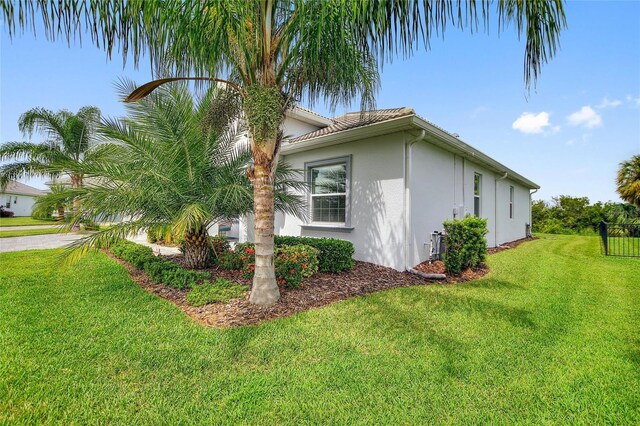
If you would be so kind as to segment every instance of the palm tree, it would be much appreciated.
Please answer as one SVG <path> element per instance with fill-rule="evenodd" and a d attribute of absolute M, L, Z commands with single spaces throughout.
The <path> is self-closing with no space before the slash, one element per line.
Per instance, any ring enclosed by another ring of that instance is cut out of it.
<path fill-rule="evenodd" d="M 38 207 L 61 204 L 68 200 L 81 200 L 81 209 L 72 219 L 73 223 L 117 217 L 132 218 L 81 240 L 73 247 L 82 249 L 79 254 L 91 247 L 104 247 L 129 234 L 162 226 L 169 226 L 175 235 L 182 239 L 186 264 L 192 268 L 204 268 L 207 264 L 209 254 L 208 227 L 215 222 L 234 218 L 252 211 L 253 201 L 251 185 L 246 173 L 251 157 L 247 147 L 237 140 L 237 114 L 233 112 L 233 104 L 223 90 L 209 90 L 202 97 L 194 99 L 185 84 L 164 87 L 141 102 L 127 104 L 128 116 L 123 119 L 106 119 L 97 131 L 100 142 L 99 150 L 104 161 L 83 165 L 81 171 L 87 178 L 86 186 L 42 197 Z M 304 184 L 296 180 L 296 172 L 282 163 L 276 176 L 276 207 L 288 213 L 298 214 L 303 211 L 303 201 L 288 190 L 300 191 Z M 135 87 L 126 82 L 121 85 L 121 91 L 128 93 Z"/>
<path fill-rule="evenodd" d="M 270 305 L 280 298 L 273 267 L 274 217 L 274 175 L 280 149 L 278 131 L 287 109 L 301 98 L 311 104 L 322 98 L 332 106 L 349 103 L 360 95 L 362 111 L 372 107 L 379 80 L 378 65 L 399 55 L 408 56 L 422 46 L 428 47 L 433 34 L 439 35 L 451 26 L 476 30 L 480 22 L 487 28 L 492 17 L 497 16 L 499 30 L 511 24 L 526 38 L 524 66 L 526 87 L 536 79 L 543 64 L 554 55 L 559 43 L 559 34 L 566 25 L 562 0 L 538 1 L 504 0 L 496 2 L 496 14 L 489 14 L 491 1 L 469 2 L 458 0 L 431 1 L 379 0 L 169 0 L 162 2 L 112 2 L 92 1 L 69 4 L 62 2 L 53 4 L 45 0 L 3 4 L 5 20 L 11 36 L 16 30 L 16 23 L 23 29 L 42 17 L 47 38 L 63 37 L 70 40 L 89 31 L 93 42 L 110 56 L 114 49 L 120 49 L 124 60 L 132 56 L 136 64 L 145 53 L 150 58 L 158 77 L 170 76 L 142 86 L 129 97 L 130 101 L 139 99 L 163 83 L 178 77 L 222 82 L 240 92 L 245 117 L 248 123 L 254 165 L 250 173 L 254 188 L 255 218 L 256 269 L 251 295 L 252 303 Z"/>
<path fill-rule="evenodd" d="M 21 132 L 30 138 L 35 133 L 41 133 L 46 138 L 42 143 L 24 142 L 8 142 L 0 146 L 0 160 L 8 160 L 13 162 L 0 166 L 0 185 L 3 189 L 9 181 L 22 178 L 41 177 L 57 178 L 62 175 L 69 175 L 72 188 L 78 188 L 83 185 L 84 175 L 78 171 L 83 163 L 97 160 L 93 140 L 96 125 L 100 118 L 100 112 L 98 108 L 91 106 L 81 108 L 76 114 L 64 110 L 53 112 L 44 108 L 34 108 L 21 115 L 18 124 Z M 73 205 L 75 210 L 79 209 L 78 200 L 74 200 Z"/>
<path fill-rule="evenodd" d="M 636 206 L 640 209 L 640 155 L 634 155 L 630 160 L 622 162 L 618 171 L 616 182 L 617 184 L 617 191 L 622 199 L 627 202 Z"/>

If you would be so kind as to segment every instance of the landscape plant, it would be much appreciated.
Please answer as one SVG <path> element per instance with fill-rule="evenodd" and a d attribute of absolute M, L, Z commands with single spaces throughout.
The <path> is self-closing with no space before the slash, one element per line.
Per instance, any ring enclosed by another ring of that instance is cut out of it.
<path fill-rule="evenodd" d="M 630 160 L 622 162 L 618 171 L 616 180 L 617 190 L 621 198 L 625 201 L 636 206 L 640 211 L 640 154 L 631 157 Z"/>
<path fill-rule="evenodd" d="M 7 162 L 0 167 L 0 189 L 4 189 L 10 181 L 23 178 L 42 177 L 51 178 L 68 177 L 70 188 L 82 188 L 85 178 L 84 167 L 91 163 L 103 161 L 102 154 L 95 139 L 95 131 L 100 119 L 100 110 L 92 106 L 81 107 L 75 114 L 65 110 L 54 112 L 45 108 L 34 108 L 21 115 L 18 122 L 19 129 L 25 137 L 31 138 L 34 133 L 41 133 L 46 139 L 39 143 L 23 141 L 6 142 L 0 145 L 0 161 Z M 79 210 L 79 199 L 74 199 L 69 203 L 77 214 Z M 55 209 L 64 214 L 63 205 L 54 205 Z M 75 223 L 74 230 L 80 230 L 79 223 Z"/>
<path fill-rule="evenodd" d="M 280 128 L 286 112 L 300 98 L 312 103 L 322 98 L 332 106 L 349 103 L 360 95 L 362 111 L 373 108 L 375 92 L 379 84 L 378 65 L 399 56 L 408 56 L 422 46 L 429 47 L 432 36 L 441 34 L 450 26 L 475 30 L 480 22 L 488 29 L 492 16 L 488 2 L 465 2 L 450 0 L 422 4 L 416 1 L 392 0 L 384 2 L 371 0 L 352 1 L 332 0 L 230 0 L 226 1 L 172 0 L 161 2 L 51 2 L 44 0 L 18 2 L 18 5 L 2 2 L 4 21 L 11 37 L 17 28 L 36 27 L 36 21 L 42 21 L 44 33 L 49 38 L 63 37 L 70 41 L 88 32 L 93 43 L 110 54 L 119 48 L 125 60 L 130 57 L 137 64 L 142 56 L 150 58 L 158 79 L 140 87 L 128 97 L 129 102 L 140 99 L 162 84 L 178 79 L 209 80 L 224 84 L 238 92 L 248 125 L 253 165 L 247 172 L 253 184 L 255 217 L 256 267 L 250 299 L 254 303 L 268 305 L 275 303 L 279 297 L 274 268 L 274 205 L 275 171 L 278 163 L 282 139 Z M 518 0 L 495 1 L 498 30 L 514 24 L 518 36 L 525 36 L 525 82 L 527 86 L 537 78 L 543 64 L 554 55 L 559 44 L 559 34 L 566 24 L 562 0 L 522 2 Z"/>
<path fill-rule="evenodd" d="M 110 217 L 127 218 L 106 229 L 77 241 L 72 247 L 81 249 L 81 253 L 91 247 L 106 247 L 118 240 L 141 231 L 169 233 L 182 246 L 186 265 L 191 268 L 202 269 L 210 263 L 211 249 L 208 230 L 213 223 L 251 213 L 254 209 L 251 184 L 245 172 L 252 157 L 246 146 L 236 142 L 236 135 L 240 129 L 235 125 L 237 114 L 227 109 L 227 115 L 211 117 L 211 112 L 222 108 L 219 103 L 231 108 L 224 90 L 213 89 L 205 91 L 198 97 L 194 97 L 185 84 L 177 84 L 163 88 L 141 102 L 127 104 L 127 117 L 119 119 L 105 119 L 98 131 L 101 142 L 99 149 L 104 161 L 83 165 L 82 171 L 92 177 L 92 184 L 39 198 L 38 205 L 48 205 L 75 200 L 81 201 L 82 210 L 71 218 L 72 223 Z M 299 181 L 299 173 L 282 162 L 276 172 L 276 204 L 278 209 L 295 215 L 302 211 L 303 200 L 291 190 L 300 191 L 305 185 Z M 124 94 L 133 89 L 131 83 L 123 82 L 118 86 Z"/>
<path fill-rule="evenodd" d="M 443 225 L 445 232 L 445 245 L 446 249 L 443 257 L 443 261 L 447 272 L 456 275 L 469 268 L 475 268 L 485 261 L 487 252 L 485 235 L 488 233 L 487 224 L 487 219 L 471 216 L 467 216 L 461 220 L 455 219 L 449 221 L 445 221 Z"/>

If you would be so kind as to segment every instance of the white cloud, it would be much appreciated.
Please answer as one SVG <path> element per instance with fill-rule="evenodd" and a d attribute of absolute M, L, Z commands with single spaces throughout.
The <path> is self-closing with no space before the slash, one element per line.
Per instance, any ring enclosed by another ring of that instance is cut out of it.
<path fill-rule="evenodd" d="M 622 101 L 617 99 L 610 100 L 606 97 L 604 97 L 601 103 L 595 107 L 600 109 L 607 108 L 614 108 L 620 106 L 622 103 Z"/>
<path fill-rule="evenodd" d="M 545 127 L 549 126 L 549 113 L 545 112 L 541 112 L 537 114 L 533 113 L 525 112 L 517 119 L 513 122 L 512 127 L 514 129 L 527 134 L 537 134 L 542 133 Z"/>
<path fill-rule="evenodd" d="M 627 101 L 636 105 L 636 106 L 640 106 L 640 97 L 634 97 L 630 95 L 627 95 L 626 98 Z"/>
<path fill-rule="evenodd" d="M 582 125 L 588 128 L 592 128 L 597 127 L 602 125 L 602 119 L 600 115 L 594 110 L 589 106 L 583 106 L 580 110 L 569 115 L 567 118 L 570 124 L 574 126 L 580 126 Z"/>
<path fill-rule="evenodd" d="M 557 125 L 556 125 L 551 128 L 551 132 L 552 134 L 556 134 L 560 132 L 561 128 L 561 126 Z"/>

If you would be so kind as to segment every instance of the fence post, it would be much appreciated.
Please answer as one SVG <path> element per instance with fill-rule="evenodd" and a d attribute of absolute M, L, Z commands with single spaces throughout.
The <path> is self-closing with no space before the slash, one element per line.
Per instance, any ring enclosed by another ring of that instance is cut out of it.
<path fill-rule="evenodd" d="M 608 256 L 608 226 L 607 222 L 603 221 L 601 221 L 599 225 L 599 231 L 602 242 L 602 246 L 603 248 L 604 254 Z"/>

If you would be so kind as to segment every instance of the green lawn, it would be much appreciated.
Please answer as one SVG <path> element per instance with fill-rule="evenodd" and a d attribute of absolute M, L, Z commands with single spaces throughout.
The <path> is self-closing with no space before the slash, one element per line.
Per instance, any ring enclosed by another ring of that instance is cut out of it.
<path fill-rule="evenodd" d="M 543 424 L 640 424 L 640 259 L 601 257 L 597 237 L 551 236 L 489 257 L 493 272 L 483 279 L 462 285 L 437 285 L 398 289 L 353 299 L 255 327 L 220 330 L 197 325 L 171 304 L 138 288 L 116 262 L 97 252 L 86 257 L 72 269 L 54 269 L 59 251 L 13 252 L 0 256 L 0 423 L 115 424 L 425 424 Z"/>
<path fill-rule="evenodd" d="M 43 225 L 54 225 L 56 222 L 49 220 L 43 220 L 35 219 L 31 217 L 13 217 L 11 218 L 0 218 L 0 227 L 17 226 Z"/>
<path fill-rule="evenodd" d="M 24 229 L 4 231 L 0 230 L 0 238 L 16 237 L 21 236 L 41 235 L 48 234 L 60 233 L 62 229 L 55 227 L 57 228 L 33 229 Z"/>

